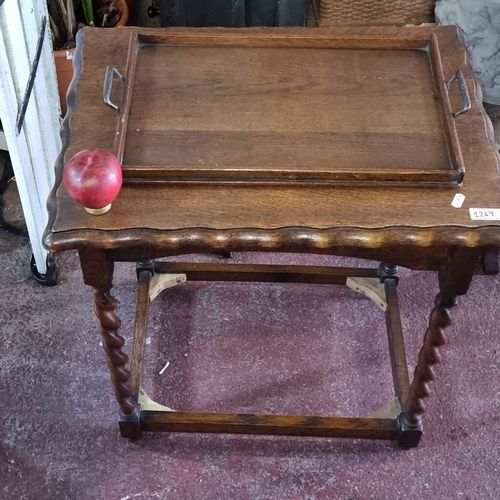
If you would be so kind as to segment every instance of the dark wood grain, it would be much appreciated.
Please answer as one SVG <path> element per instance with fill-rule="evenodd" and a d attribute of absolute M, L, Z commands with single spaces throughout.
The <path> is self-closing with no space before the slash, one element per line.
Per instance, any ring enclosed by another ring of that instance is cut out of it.
<path fill-rule="evenodd" d="M 132 350 L 130 358 L 131 385 L 134 397 L 134 401 L 137 402 L 141 383 L 143 366 L 145 343 L 147 332 L 147 328 L 149 308 L 149 288 L 152 275 L 150 271 L 140 271 L 138 274 L 138 282 L 134 332 Z"/>
<path fill-rule="evenodd" d="M 285 416 L 275 415 L 235 414 L 219 414 L 207 413 L 142 411 L 141 416 L 141 428 L 145 431 L 178 432 L 196 432 L 219 433 L 288 435 L 294 436 L 337 437 L 352 438 L 395 439 L 398 433 L 396 420 L 390 419 L 359 418 Z"/>
<path fill-rule="evenodd" d="M 500 241 L 499 222 L 470 221 L 467 206 L 496 207 L 499 189 L 498 158 L 492 147 L 491 124 L 483 112 L 480 94 L 468 67 L 465 53 L 453 27 L 444 27 L 436 31 L 427 28 L 389 30 L 372 28 L 353 30 L 249 30 L 241 34 L 242 40 L 259 40 L 268 36 L 287 47 L 295 37 L 307 46 L 340 44 L 347 37 L 353 43 L 368 47 L 375 40 L 381 46 L 397 39 L 413 47 L 422 46 L 432 33 L 437 33 L 442 56 L 443 79 L 448 80 L 457 69 L 463 71 L 470 89 L 474 88 L 472 110 L 457 119 L 456 126 L 468 178 L 460 190 L 467 200 L 463 210 L 451 207 L 452 192 L 445 188 L 418 190 L 414 188 L 368 188 L 303 186 L 297 189 L 280 187 L 237 187 L 229 189 L 223 186 L 125 186 L 113 204 L 112 212 L 99 218 L 90 216 L 70 199 L 60 184 L 64 160 L 81 149 L 92 147 L 112 149 L 116 126 L 116 114 L 102 103 L 102 83 L 106 64 L 113 64 L 124 72 L 130 29 L 112 33 L 89 29 L 80 34 L 75 64 L 78 87 L 73 85 L 69 94 L 70 113 L 63 126 L 64 147 L 56 171 L 56 183 L 49 201 L 49 222 L 44 240 L 49 249 L 60 250 L 86 244 L 109 247 L 135 247 L 145 233 L 154 234 L 151 244 L 166 250 L 201 240 L 224 251 L 224 245 L 250 247 L 253 240 L 256 249 L 283 251 L 290 242 L 308 234 L 306 246 L 318 251 L 338 240 L 337 247 L 383 248 L 386 243 L 418 247 L 499 245 Z M 226 40 L 226 30 L 201 30 L 205 37 Z M 455 110 L 462 104 L 455 88 L 450 90 L 450 102 Z M 196 237 L 184 238 L 180 228 L 191 228 Z M 187 30 L 172 30 L 174 34 L 191 40 Z M 80 64 L 84 37 L 85 67 Z M 165 31 L 153 31 L 151 36 L 165 37 Z M 122 91 L 116 87 L 115 100 L 120 100 Z M 102 43 L 107 47 L 106 61 L 102 56 Z M 75 110 L 77 87 L 79 105 Z M 279 230 L 269 237 L 268 230 Z M 238 232 L 224 232 L 237 228 Z"/>
<path fill-rule="evenodd" d="M 241 34 L 225 35 L 234 42 L 231 46 L 220 45 L 221 37 L 216 37 L 208 45 L 205 34 L 193 32 L 188 46 L 183 35 L 151 38 L 132 31 L 130 35 L 144 41 L 131 47 L 127 65 L 127 79 L 117 133 L 117 155 L 122 160 L 125 178 L 156 179 L 197 182 L 294 182 L 308 180 L 351 183 L 372 182 L 459 183 L 463 176 L 463 166 L 451 162 L 442 117 L 442 100 L 435 99 L 433 74 L 441 79 L 441 74 L 432 71 L 426 47 L 429 39 L 417 50 L 378 50 L 375 40 L 370 50 L 349 47 L 350 37 L 346 37 L 345 49 L 304 48 L 276 46 L 275 38 L 262 35 L 263 46 L 240 45 Z"/>
<path fill-rule="evenodd" d="M 482 252 L 482 248 L 473 248 L 455 247 L 451 253 L 449 259 L 443 261 L 442 266 L 438 274 L 440 293 L 435 297 L 434 307 L 430 315 L 428 327 L 425 333 L 422 347 L 419 354 L 417 363 L 403 413 L 400 417 L 401 432 L 398 438 L 399 445 L 404 448 L 408 448 L 418 446 L 423 430 L 422 417 L 425 411 L 425 401 L 431 394 L 430 383 L 436 380 L 435 365 L 441 363 L 441 356 L 439 349 L 446 344 L 444 329 L 451 325 L 451 310 L 458 304 L 458 296 L 466 294 L 470 284 Z"/>
<path fill-rule="evenodd" d="M 441 362 L 441 355 L 438 349 L 446 344 L 446 338 L 443 330 L 451 324 L 451 309 L 457 305 L 458 301 L 456 296 L 446 295 L 440 293 L 436 296 L 435 304 L 430 316 L 429 324 L 424 337 L 423 345 L 419 353 L 414 375 L 402 414 L 398 417 L 400 426 L 400 432 L 398 436 L 398 445 L 405 449 L 417 447 L 420 441 L 423 431 L 423 415 L 426 411 L 425 400 L 431 396 L 431 390 L 430 383 L 436 380 L 435 366 Z"/>
<path fill-rule="evenodd" d="M 186 274 L 187 281 L 229 281 L 252 282 L 269 282 L 330 284 L 345 285 L 348 277 L 378 277 L 378 269 L 354 268 L 339 268 L 316 266 L 257 265 L 253 264 L 244 265 L 238 264 L 182 263 L 155 262 L 154 267 L 155 272 L 159 273 Z"/>
<path fill-rule="evenodd" d="M 279 231 L 279 237 L 273 238 L 265 237 L 262 231 L 256 232 L 243 231 L 240 236 L 238 231 L 228 232 L 214 232 L 198 234 L 197 230 L 193 230 L 191 238 L 184 238 L 184 233 L 176 234 L 177 238 L 168 245 L 150 241 L 151 245 L 143 246 L 135 240 L 124 240 L 117 238 L 117 244 L 122 244 L 122 247 L 117 246 L 106 253 L 111 260 L 117 261 L 136 262 L 151 259 L 193 253 L 203 253 L 207 251 L 207 243 L 215 247 L 236 252 L 257 251 L 270 252 L 272 248 L 282 252 L 312 254 L 322 254 L 352 257 L 370 260 L 385 261 L 392 259 L 407 268 L 417 270 L 438 271 L 450 255 L 451 249 L 445 246 L 430 248 L 425 248 L 406 246 L 386 246 L 371 248 L 365 248 L 350 244 L 339 246 L 337 244 L 345 241 L 343 233 L 327 232 L 330 245 L 314 244 L 318 237 L 318 233 L 298 233 L 294 231 Z M 271 247 L 273 243 L 280 246 Z M 290 238 L 292 232 L 296 235 Z"/>
<path fill-rule="evenodd" d="M 443 263 L 438 275 L 439 281 L 439 287 L 442 294 L 447 295 L 466 295 L 478 264 L 482 252 L 482 248 L 464 248 L 458 247 L 453 249 L 448 260 Z"/>
<path fill-rule="evenodd" d="M 79 255 L 85 283 L 94 288 L 95 313 L 100 331 L 114 390 L 120 409 L 120 413 L 124 416 L 131 416 L 136 414 L 138 409 L 133 400 L 134 391 L 131 385 L 131 374 L 127 367 L 128 357 L 122 350 L 126 340 L 118 333 L 122 323 L 115 313 L 118 302 L 110 293 L 112 287 L 113 269 L 113 263 L 105 258 L 104 253 L 89 248 L 80 250 Z"/>
<path fill-rule="evenodd" d="M 117 131 L 114 146 L 114 152 L 121 164 L 123 161 L 123 152 L 125 144 L 126 135 L 126 131 L 128 128 L 129 110 L 132 97 L 131 85 L 132 83 L 137 61 L 138 43 L 138 38 L 135 36 L 130 36 L 129 38 L 127 64 L 124 73 L 121 73 L 125 80 L 122 86 L 119 103 L 117 115 Z"/>
<path fill-rule="evenodd" d="M 439 38 L 438 33 L 432 33 L 430 37 L 429 52 L 432 68 L 435 78 L 436 87 L 435 96 L 441 103 L 441 117 L 444 123 L 444 132 L 446 136 L 448 147 L 448 151 L 451 157 L 451 161 L 454 168 L 463 175 L 465 172 L 465 168 L 454 118 L 452 108 L 449 97 L 449 91 L 447 87 L 447 82 L 443 70 L 442 57 L 439 45 Z M 462 176 L 460 182 L 464 181 Z"/>
<path fill-rule="evenodd" d="M 413 381 L 411 385 L 407 401 L 404 410 L 404 422 L 411 427 L 421 427 L 422 423 L 422 416 L 425 411 L 425 405 L 424 400 L 431 395 L 430 382 L 436 381 L 436 375 L 434 369 L 435 365 L 441 363 L 441 356 L 438 349 L 446 344 L 446 338 L 443 330 L 451 324 L 451 309 L 456 306 L 458 302 L 456 296 L 447 296 L 440 293 L 436 296 L 435 305 L 430 316 L 429 325 L 424 337 L 424 343 L 419 355 Z"/>
<path fill-rule="evenodd" d="M 145 44 L 182 44 L 187 46 L 200 45 L 214 45 L 231 46 L 235 44 L 234 35 L 238 37 L 238 45 L 257 48 L 273 46 L 283 48 L 329 48 L 342 49 L 346 48 L 365 49 L 419 49 L 427 41 L 432 28 L 425 28 L 418 30 L 408 30 L 397 28 L 390 29 L 377 27 L 347 28 L 338 27 L 334 29 L 316 30 L 308 30 L 289 28 L 283 29 L 261 28 L 252 28 L 243 30 L 213 29 L 172 29 L 166 30 L 144 29 L 131 28 L 130 32 L 139 32 L 139 42 Z"/>
<path fill-rule="evenodd" d="M 410 384 L 409 380 L 406 356 L 397 293 L 397 283 L 395 279 L 385 279 L 384 286 L 387 299 L 386 322 L 393 379 L 394 388 L 396 397 L 399 397 L 403 408 L 408 398 Z"/>

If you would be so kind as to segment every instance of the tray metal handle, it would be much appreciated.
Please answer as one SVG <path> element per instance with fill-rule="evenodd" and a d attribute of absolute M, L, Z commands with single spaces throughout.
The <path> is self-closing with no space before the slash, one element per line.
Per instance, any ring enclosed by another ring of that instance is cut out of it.
<path fill-rule="evenodd" d="M 104 81 L 103 86 L 103 102 L 113 109 L 119 112 L 119 106 L 111 101 L 111 94 L 113 86 L 114 79 L 115 75 L 120 81 L 120 86 L 123 87 L 125 80 L 123 75 L 118 71 L 116 67 L 108 65 L 106 69 Z"/>
<path fill-rule="evenodd" d="M 456 118 L 470 110 L 472 106 L 470 96 L 465 78 L 463 72 L 459 70 L 454 75 L 447 83 L 446 85 L 448 92 L 451 85 L 454 81 L 457 81 L 463 104 L 463 107 L 459 111 L 453 112 L 453 117 Z"/>

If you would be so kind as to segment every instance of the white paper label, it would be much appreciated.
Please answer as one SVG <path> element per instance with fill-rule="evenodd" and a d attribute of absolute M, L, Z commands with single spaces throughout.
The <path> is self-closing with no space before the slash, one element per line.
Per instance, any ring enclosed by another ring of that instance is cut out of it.
<path fill-rule="evenodd" d="M 454 197 L 451 204 L 454 208 L 461 208 L 465 200 L 465 196 L 463 194 L 457 193 Z"/>
<path fill-rule="evenodd" d="M 500 221 L 500 209 L 486 208 L 470 208 L 469 210 L 471 219 L 474 220 L 497 221 Z"/>

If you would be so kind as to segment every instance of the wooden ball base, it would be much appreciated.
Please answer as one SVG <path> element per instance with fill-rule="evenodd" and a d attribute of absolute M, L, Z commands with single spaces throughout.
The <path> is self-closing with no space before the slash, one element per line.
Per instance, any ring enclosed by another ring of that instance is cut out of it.
<path fill-rule="evenodd" d="M 85 208 L 85 209 L 89 214 L 97 216 L 98 215 L 102 215 L 108 212 L 111 208 L 111 203 L 100 209 L 94 209 L 86 207 Z"/>

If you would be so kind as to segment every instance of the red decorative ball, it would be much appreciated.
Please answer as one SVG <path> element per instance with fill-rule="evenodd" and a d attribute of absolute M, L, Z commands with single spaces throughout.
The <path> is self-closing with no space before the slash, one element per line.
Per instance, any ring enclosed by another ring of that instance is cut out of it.
<path fill-rule="evenodd" d="M 76 154 L 66 163 L 63 175 L 63 183 L 71 198 L 85 207 L 88 212 L 97 215 L 107 212 L 111 206 L 111 202 L 118 196 L 122 183 L 122 170 L 118 159 L 109 151 L 102 149 L 91 150 L 87 149 Z"/>

